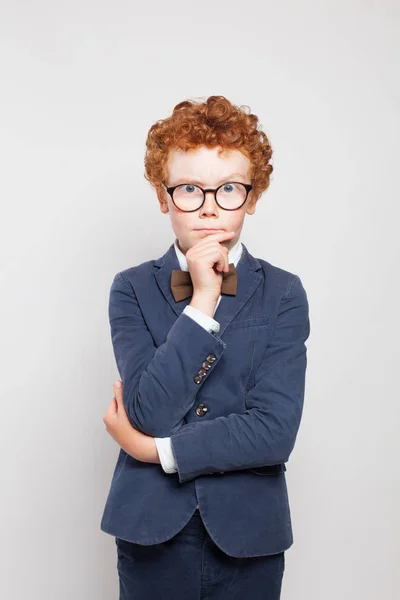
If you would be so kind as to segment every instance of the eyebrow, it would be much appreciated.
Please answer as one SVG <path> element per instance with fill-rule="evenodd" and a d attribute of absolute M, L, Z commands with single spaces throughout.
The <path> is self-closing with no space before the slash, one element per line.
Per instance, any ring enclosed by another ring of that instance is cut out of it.
<path fill-rule="evenodd" d="M 185 183 L 194 183 L 200 185 L 205 185 L 204 183 L 199 180 L 188 177 L 181 177 L 173 184 L 171 184 L 171 187 Z M 233 177 L 239 177 L 245 179 L 245 177 L 240 173 L 234 173 L 227 176 L 226 176 L 219 181 L 220 184 L 225 181 L 234 181 Z"/>

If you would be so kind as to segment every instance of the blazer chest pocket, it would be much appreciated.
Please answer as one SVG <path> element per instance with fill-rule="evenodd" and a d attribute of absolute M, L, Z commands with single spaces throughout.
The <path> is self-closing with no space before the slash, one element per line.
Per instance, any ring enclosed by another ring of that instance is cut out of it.
<path fill-rule="evenodd" d="M 286 471 L 286 467 L 284 463 L 281 464 L 264 466 L 262 467 L 247 469 L 251 472 L 257 475 L 263 475 L 280 474 L 285 472 Z"/>
<path fill-rule="evenodd" d="M 267 345 L 272 329 L 270 325 L 270 318 L 267 316 L 250 316 L 232 320 L 223 332 L 221 337 L 227 344 L 223 357 L 223 363 L 230 377 L 234 377 L 237 383 L 239 396 L 245 394 L 252 385 L 252 380 L 254 376 L 255 367 L 258 363 Z M 242 409 L 245 410 L 244 404 Z"/>
<path fill-rule="evenodd" d="M 269 319 L 266 315 L 265 317 L 249 317 L 245 319 L 241 319 L 236 321 L 232 321 L 228 326 L 226 330 L 227 332 L 234 329 L 254 327 L 266 327 L 270 326 Z"/>

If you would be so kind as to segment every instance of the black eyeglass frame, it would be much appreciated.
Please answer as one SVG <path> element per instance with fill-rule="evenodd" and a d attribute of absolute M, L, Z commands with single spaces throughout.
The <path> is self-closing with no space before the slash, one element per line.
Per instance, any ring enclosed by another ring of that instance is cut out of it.
<path fill-rule="evenodd" d="M 253 189 L 253 184 L 246 184 L 242 182 L 229 181 L 222 184 L 214 189 L 204 189 L 197 185 L 192 183 L 185 183 L 179 184 L 175 186 L 169 187 L 163 182 L 162 183 L 167 192 L 171 197 L 172 201 L 177 208 L 183 212 L 194 212 L 200 209 L 203 205 L 205 201 L 207 192 L 213 192 L 215 200 L 217 204 L 222 210 L 226 210 L 231 211 L 237 210 L 243 206 L 247 200 L 249 192 Z M 229 183 L 235 183 L 240 184 L 244 186 L 246 190 L 246 196 L 244 200 L 241 205 L 235 208 L 231 209 L 227 209 L 221 206 L 218 202 L 216 195 L 218 190 Z M 173 197 L 173 193 L 176 188 L 186 185 L 192 185 L 200 189 L 203 193 L 203 202 L 196 208 L 192 210 L 185 210 L 180 208 L 175 202 Z"/>

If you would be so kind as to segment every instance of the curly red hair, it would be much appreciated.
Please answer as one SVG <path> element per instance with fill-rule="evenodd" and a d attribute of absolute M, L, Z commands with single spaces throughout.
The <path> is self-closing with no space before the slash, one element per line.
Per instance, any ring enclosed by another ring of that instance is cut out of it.
<path fill-rule="evenodd" d="M 252 194 L 257 199 L 269 186 L 273 167 L 270 161 L 273 153 L 268 136 L 259 128 L 258 117 L 250 112 L 250 108 L 246 105 L 238 107 L 229 102 L 224 96 L 210 96 L 203 102 L 192 100 L 185 100 L 176 105 L 171 116 L 165 119 L 156 121 L 149 130 L 146 143 L 145 163 L 145 177 L 155 188 L 160 195 L 163 190 L 161 184 L 167 177 L 167 163 L 170 150 L 180 150 L 187 151 L 203 146 L 212 147 L 221 146 L 220 153 L 229 149 L 239 150 L 251 161 L 251 170 L 250 175 L 253 187 Z"/>

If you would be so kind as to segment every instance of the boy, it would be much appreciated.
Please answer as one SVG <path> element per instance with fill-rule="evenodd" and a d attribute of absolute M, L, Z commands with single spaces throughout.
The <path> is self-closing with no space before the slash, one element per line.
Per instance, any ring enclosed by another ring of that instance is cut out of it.
<path fill-rule="evenodd" d="M 302 414 L 307 360 L 305 343 L 310 333 L 307 296 L 299 276 L 254 257 L 239 239 L 246 213 L 253 216 L 258 198 L 269 186 L 272 150 L 266 134 L 257 128 L 257 118 L 220 96 L 211 96 L 203 103 L 188 101 L 178 104 L 169 118 L 155 123 L 148 133 L 144 175 L 156 189 L 161 211 L 169 215 L 176 239 L 163 256 L 117 273 L 111 286 L 109 312 L 113 346 L 123 387 L 114 386 L 115 395 L 103 418 L 107 430 L 121 447 L 101 523 L 102 530 L 116 537 L 121 600 L 196 600 L 201 598 L 279 600 L 287 550 L 293 542 L 284 466 L 294 446 Z"/>

